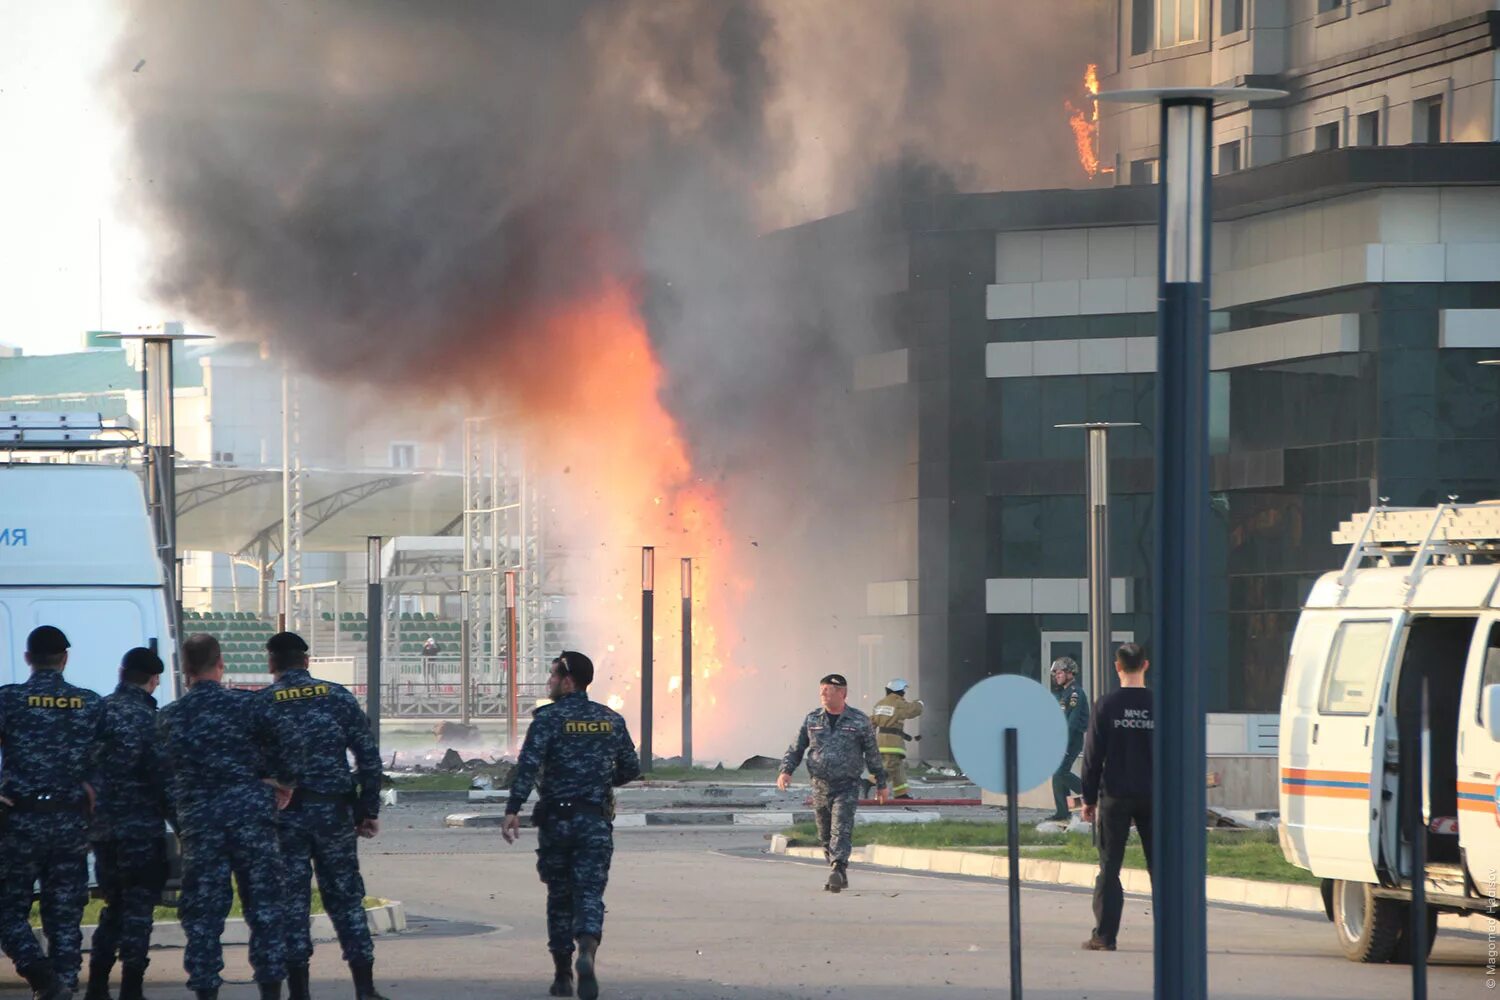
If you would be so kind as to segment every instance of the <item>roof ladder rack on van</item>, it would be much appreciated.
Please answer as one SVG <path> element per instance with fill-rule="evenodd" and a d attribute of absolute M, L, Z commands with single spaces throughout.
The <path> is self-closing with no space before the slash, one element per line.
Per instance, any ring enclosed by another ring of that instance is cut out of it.
<path fill-rule="evenodd" d="M 1487 556 L 1500 558 L 1500 503 L 1492 501 L 1468 504 L 1447 503 L 1432 507 L 1375 507 L 1343 524 L 1332 535 L 1333 543 L 1352 545 L 1338 583 L 1345 597 L 1353 583 L 1356 572 L 1366 559 L 1381 559 L 1389 566 L 1397 565 L 1392 557 L 1407 554 L 1411 556 L 1405 581 L 1409 592 L 1417 586 L 1426 570 L 1437 558 Z"/>

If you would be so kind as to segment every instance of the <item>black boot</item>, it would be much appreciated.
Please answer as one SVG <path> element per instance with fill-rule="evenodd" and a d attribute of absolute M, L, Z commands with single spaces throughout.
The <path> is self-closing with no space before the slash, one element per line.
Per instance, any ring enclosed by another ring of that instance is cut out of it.
<path fill-rule="evenodd" d="M 599 943 L 598 939 L 591 936 L 581 936 L 577 939 L 578 953 L 576 964 L 578 997 L 582 1000 L 596 1000 L 599 994 L 599 988 L 595 973 L 596 954 Z"/>
<path fill-rule="evenodd" d="M 261 1000 L 282 1000 L 282 981 L 274 982 L 258 982 L 258 987 Z"/>
<path fill-rule="evenodd" d="M 356 990 L 356 1000 L 387 1000 L 375 987 L 373 979 L 373 963 L 351 963 L 350 967 Z"/>
<path fill-rule="evenodd" d="M 121 991 L 119 995 L 119 1000 L 144 1000 L 143 991 L 143 984 L 145 972 L 145 965 L 138 968 L 124 967 L 122 973 Z"/>
<path fill-rule="evenodd" d="M 33 992 L 33 1000 L 70 1000 L 72 993 L 58 978 L 49 961 L 45 960 L 17 970 L 31 987 Z"/>
<path fill-rule="evenodd" d="M 836 862 L 832 869 L 824 888 L 829 892 L 837 893 L 848 887 L 848 883 L 845 862 Z"/>
<path fill-rule="evenodd" d="M 99 956 L 91 956 L 88 980 L 84 1000 L 112 1000 L 109 990 L 109 979 L 114 962 L 112 957 Z"/>
<path fill-rule="evenodd" d="M 549 990 L 549 995 L 555 997 L 574 997 L 574 976 L 571 963 L 571 954 L 564 952 L 552 952 L 555 969 L 554 979 Z"/>
<path fill-rule="evenodd" d="M 289 965 L 287 979 L 288 1000 L 310 1000 L 309 968 L 305 965 Z"/>

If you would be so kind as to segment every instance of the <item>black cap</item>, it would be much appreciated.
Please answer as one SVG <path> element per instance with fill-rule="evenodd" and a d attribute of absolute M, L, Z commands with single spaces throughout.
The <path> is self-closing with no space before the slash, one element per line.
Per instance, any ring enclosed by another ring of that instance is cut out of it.
<path fill-rule="evenodd" d="M 158 655 L 146 646 L 129 649 L 122 659 L 121 664 L 122 671 L 130 671 L 150 675 L 161 675 L 164 671 L 164 664 Z"/>
<path fill-rule="evenodd" d="M 564 673 L 573 679 L 577 687 L 586 688 L 591 684 L 594 677 L 595 669 L 592 660 L 587 656 L 579 652 L 565 650 L 560 653 L 555 662 L 560 665 Z"/>
<path fill-rule="evenodd" d="M 65 634 L 55 626 L 43 625 L 36 628 L 29 633 L 26 646 L 27 653 L 34 657 L 50 657 L 63 653 L 71 647 Z"/>
<path fill-rule="evenodd" d="M 277 633 L 268 639 L 265 647 L 268 652 L 281 656 L 296 656 L 306 654 L 309 650 L 309 646 L 301 636 L 295 633 L 285 631 Z"/>
<path fill-rule="evenodd" d="M 823 677 L 820 681 L 820 685 L 832 685 L 840 687 L 847 687 L 848 683 L 846 679 L 842 674 L 832 673 Z"/>

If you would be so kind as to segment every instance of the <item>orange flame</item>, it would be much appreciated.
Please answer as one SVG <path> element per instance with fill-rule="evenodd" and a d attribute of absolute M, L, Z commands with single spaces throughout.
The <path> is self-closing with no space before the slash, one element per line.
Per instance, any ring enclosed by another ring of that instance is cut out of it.
<path fill-rule="evenodd" d="M 1088 64 L 1084 78 L 1084 88 L 1089 97 L 1089 111 L 1082 110 L 1069 101 L 1064 102 L 1069 115 L 1069 124 L 1073 132 L 1079 161 L 1089 179 L 1093 179 L 1102 173 L 1106 174 L 1113 173 L 1113 168 L 1101 166 L 1098 151 L 1100 123 L 1100 108 L 1097 96 L 1100 90 L 1097 64 Z"/>
<path fill-rule="evenodd" d="M 750 585 L 735 572 L 724 505 L 715 487 L 697 474 L 681 430 L 661 399 L 663 374 L 632 292 L 615 285 L 542 317 L 522 356 L 511 358 L 508 380 L 521 405 L 528 444 L 552 487 L 547 498 L 562 532 L 569 619 L 581 648 L 595 659 L 595 695 L 624 713 L 634 729 L 639 723 L 641 545 L 655 546 L 654 586 L 655 751 L 665 756 L 677 752 L 681 705 L 680 558 L 693 558 L 695 757 L 714 753 L 715 718 L 729 655 L 724 643 L 737 641 L 736 619 Z"/>

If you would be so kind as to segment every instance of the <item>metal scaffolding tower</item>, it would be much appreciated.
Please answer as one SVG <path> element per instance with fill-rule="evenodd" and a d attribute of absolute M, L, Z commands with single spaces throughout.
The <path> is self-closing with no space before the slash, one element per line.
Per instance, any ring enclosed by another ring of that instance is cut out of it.
<path fill-rule="evenodd" d="M 302 575 L 302 555 L 304 535 L 304 469 L 301 451 L 299 380 L 284 362 L 282 377 L 283 411 L 283 495 L 282 542 L 284 591 L 287 603 L 281 608 L 287 630 L 299 631 Z"/>

